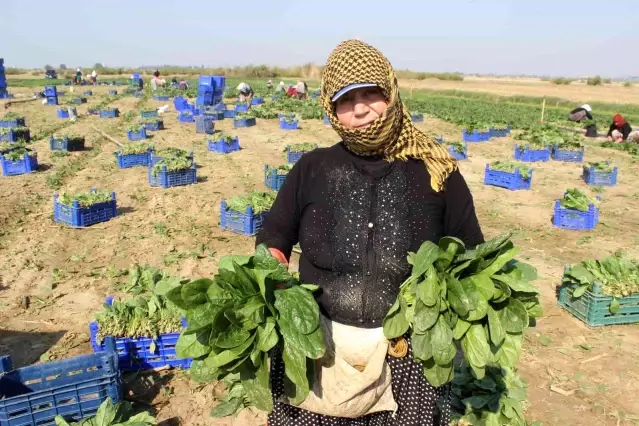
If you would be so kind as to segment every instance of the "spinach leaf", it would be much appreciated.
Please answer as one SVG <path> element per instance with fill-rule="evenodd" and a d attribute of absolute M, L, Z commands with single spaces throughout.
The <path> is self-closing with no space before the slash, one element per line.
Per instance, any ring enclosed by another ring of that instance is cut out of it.
<path fill-rule="evenodd" d="M 415 278 L 420 278 L 435 261 L 438 257 L 440 252 L 440 247 L 429 241 L 425 241 L 420 247 L 417 253 L 409 253 L 407 262 L 413 266 L 411 276 Z"/>

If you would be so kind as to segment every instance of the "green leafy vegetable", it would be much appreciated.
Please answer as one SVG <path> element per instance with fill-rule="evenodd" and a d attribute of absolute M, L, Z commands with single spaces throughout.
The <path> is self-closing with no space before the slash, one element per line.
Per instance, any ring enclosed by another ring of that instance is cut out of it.
<path fill-rule="evenodd" d="M 269 210 L 275 200 L 275 195 L 270 192 L 262 192 L 254 190 L 246 194 L 232 197 L 227 202 L 227 209 L 231 211 L 244 214 L 246 212 L 247 206 L 250 206 L 255 214 L 259 214 Z"/>
<path fill-rule="evenodd" d="M 512 173 L 514 173 L 517 168 L 521 176 L 524 180 L 529 180 L 531 176 L 531 170 L 525 163 L 513 161 L 495 161 L 490 164 L 490 169 Z"/>
<path fill-rule="evenodd" d="M 577 188 L 572 189 L 568 189 L 560 203 L 563 208 L 581 211 L 584 212 L 588 211 L 591 204 L 595 204 L 596 207 L 600 202 L 594 197 L 589 197 Z"/>
<path fill-rule="evenodd" d="M 87 192 L 75 194 L 64 193 L 58 198 L 58 202 L 67 206 L 73 206 L 73 201 L 78 201 L 80 207 L 89 207 L 93 205 L 106 202 L 111 201 L 112 197 L 111 192 L 100 190 L 96 190 Z"/>
<path fill-rule="evenodd" d="M 126 401 L 121 401 L 114 405 L 110 397 L 108 397 L 99 407 L 94 417 L 86 418 L 78 422 L 68 423 L 63 416 L 59 415 L 55 417 L 55 424 L 58 426 L 152 426 L 157 424 L 155 417 L 146 412 L 142 412 L 134 415 L 132 405 Z"/>

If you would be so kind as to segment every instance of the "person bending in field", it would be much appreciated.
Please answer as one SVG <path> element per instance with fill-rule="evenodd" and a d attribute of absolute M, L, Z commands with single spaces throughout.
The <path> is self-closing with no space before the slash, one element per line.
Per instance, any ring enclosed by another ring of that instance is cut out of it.
<path fill-rule="evenodd" d="M 630 124 L 625 120 L 621 114 L 616 114 L 613 118 L 612 123 L 607 134 L 608 140 L 616 142 L 622 142 L 627 140 L 629 135 L 632 131 Z"/>
<path fill-rule="evenodd" d="M 246 101 L 250 104 L 251 101 L 254 93 L 252 88 L 248 83 L 242 82 L 237 86 L 237 90 L 239 91 L 239 100 L 240 102 L 244 102 Z"/>
<path fill-rule="evenodd" d="M 588 119 L 591 120 L 593 119 L 591 105 L 585 104 L 575 109 L 570 112 L 568 120 L 570 121 L 579 123 Z"/>
<path fill-rule="evenodd" d="M 321 310 L 323 329 L 331 331 L 335 351 L 325 365 L 335 365 L 337 358 L 361 372 L 365 369 L 377 372 L 361 383 L 325 383 L 321 392 L 312 391 L 317 398 L 326 400 L 328 408 L 319 414 L 282 400 L 287 379 L 281 352 L 276 351 L 272 360 L 270 376 L 273 396 L 273 410 L 268 416 L 268 426 L 448 426 L 451 419 L 451 386 L 435 387 L 425 377 L 422 365 L 414 359 L 411 338 L 408 334 L 391 342 L 384 338 L 382 321 L 398 295 L 400 286 L 412 272 L 405 253 L 416 252 L 425 240 L 437 243 L 442 236 L 457 237 L 470 247 L 484 242 L 471 194 L 454 158 L 431 137 L 414 127 L 408 110 L 401 99 L 395 73 L 388 59 L 374 47 L 357 40 L 349 40 L 339 44 L 329 56 L 322 77 L 320 101 L 324 112 L 342 141 L 332 147 L 316 149 L 302 156 L 289 173 L 256 239 L 256 245 L 265 244 L 276 259 L 288 266 L 292 249 L 299 241 L 302 251 L 299 266 L 300 280 L 318 285 L 320 289 L 316 297 Z M 359 398 L 367 399 L 373 408 L 359 408 L 345 417 L 335 412 L 330 403 L 334 390 L 331 386 L 349 387 L 355 396 L 348 404 Z M 382 357 L 373 356 L 379 346 Z"/>
<path fill-rule="evenodd" d="M 278 86 L 275 88 L 275 92 L 278 93 L 284 93 L 286 92 L 285 83 L 282 81 L 280 81 Z"/>

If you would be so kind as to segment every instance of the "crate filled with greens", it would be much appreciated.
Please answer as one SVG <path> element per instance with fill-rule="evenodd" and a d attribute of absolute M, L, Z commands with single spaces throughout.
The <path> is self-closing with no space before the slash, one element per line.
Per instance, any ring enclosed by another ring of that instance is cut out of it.
<path fill-rule="evenodd" d="M 75 422 L 102 412 L 101 404 L 108 399 L 117 402 L 122 398 L 122 383 L 113 339 L 107 339 L 108 350 L 99 354 L 82 355 L 60 360 L 42 363 L 6 371 L 0 371 L 0 423 L 4 426 L 24 425 L 25 426 L 48 425 L 68 426 L 70 422 Z"/>
<path fill-rule="evenodd" d="M 255 115 L 252 111 L 248 111 L 250 112 L 236 114 L 233 122 L 234 128 L 240 128 L 251 127 L 256 125 L 256 119 Z"/>
<path fill-rule="evenodd" d="M 586 260 L 580 263 L 565 266 L 561 285 L 559 292 L 558 304 L 590 327 L 598 327 L 607 325 L 630 324 L 639 322 L 639 262 L 620 253 L 615 254 L 600 260 Z"/>
<path fill-rule="evenodd" d="M 7 128 L 26 127 L 25 117 L 12 112 L 8 112 L 0 120 L 0 128 Z"/>
<path fill-rule="evenodd" d="M 237 113 L 244 112 L 248 112 L 249 108 L 249 104 L 246 102 L 237 102 L 235 106 L 235 110 Z"/>
<path fill-rule="evenodd" d="M 202 115 L 208 117 L 212 120 L 215 121 L 219 121 L 224 120 L 225 116 L 224 115 L 224 110 L 215 109 L 215 107 L 207 107 L 202 110 Z"/>
<path fill-rule="evenodd" d="M 115 118 L 119 117 L 119 109 L 117 108 L 106 108 L 104 109 L 100 109 L 99 112 L 99 117 L 102 118 Z"/>
<path fill-rule="evenodd" d="M 599 197 L 590 197 L 578 189 L 574 188 L 566 191 L 563 198 L 555 201 L 552 223 L 554 227 L 572 230 L 590 230 L 595 228 L 599 221 Z"/>
<path fill-rule="evenodd" d="M 139 166 L 149 167 L 151 160 L 151 156 L 153 153 L 153 146 L 145 142 L 134 142 L 125 145 L 119 150 L 114 153 L 116 157 L 118 168 L 123 169 Z"/>
<path fill-rule="evenodd" d="M 135 290 L 137 294 L 121 301 L 108 296 L 102 311 L 95 313 L 95 320 L 89 324 L 90 342 L 94 352 L 104 351 L 104 339 L 109 336 L 113 336 L 119 359 L 119 368 L 124 371 L 137 371 L 167 366 L 172 367 L 189 368 L 192 360 L 188 358 L 179 358 L 176 354 L 176 345 L 181 331 L 186 325 L 180 310 L 165 297 L 167 292 L 180 285 L 180 280 L 170 276 L 166 273 L 155 268 L 136 265 L 129 272 L 130 282 L 128 287 Z"/>
<path fill-rule="evenodd" d="M 53 203 L 54 221 L 58 223 L 65 224 L 72 227 L 87 227 L 98 223 L 105 222 L 117 216 L 117 205 L 115 192 L 111 192 L 91 189 L 91 191 L 82 193 L 74 194 L 63 193 L 62 195 L 54 194 Z"/>
<path fill-rule="evenodd" d="M 20 144 L 15 144 L 15 148 L 4 152 L 0 152 L 0 164 L 3 176 L 13 176 L 31 173 L 37 170 L 38 166 L 38 160 L 36 151 L 27 148 Z"/>
<path fill-rule="evenodd" d="M 193 152 L 189 153 L 188 151 L 178 148 L 170 147 L 155 151 L 151 155 L 150 161 L 150 165 L 155 165 L 160 161 L 164 159 L 182 157 L 192 160 L 194 157 Z"/>
<path fill-rule="evenodd" d="M 468 150 L 466 142 L 451 142 L 447 144 L 448 146 L 448 152 L 457 160 L 464 160 L 468 159 Z"/>
<path fill-rule="evenodd" d="M 80 135 L 74 134 L 66 134 L 61 136 L 55 135 L 50 136 L 49 144 L 50 150 L 55 151 L 80 151 L 84 150 L 85 146 L 85 137 Z"/>
<path fill-rule="evenodd" d="M 235 110 L 232 110 L 226 109 L 222 112 L 224 113 L 224 118 L 235 118 L 237 114 Z"/>
<path fill-rule="evenodd" d="M 490 131 L 482 131 L 475 129 L 467 128 L 463 128 L 462 131 L 462 140 L 465 142 L 477 143 L 480 142 L 486 142 L 490 140 L 491 136 Z"/>
<path fill-rule="evenodd" d="M 205 115 L 201 115 L 196 117 L 195 121 L 196 125 L 196 133 L 213 134 L 215 130 L 215 124 L 211 116 Z"/>
<path fill-rule="evenodd" d="M 279 191 L 281 188 L 290 170 L 292 169 L 293 165 L 289 163 L 276 167 L 272 167 L 268 165 L 264 165 L 264 182 L 265 186 L 275 191 Z"/>
<path fill-rule="evenodd" d="M 11 142 L 17 142 L 21 141 L 28 142 L 30 141 L 30 130 L 26 127 L 16 127 L 12 128 L 4 127 L 0 127 L 0 142 L 4 141 Z"/>
<path fill-rule="evenodd" d="M 225 256 L 220 259 L 218 271 L 211 279 L 202 278 L 186 283 L 167 293 L 168 299 L 185 311 L 188 325 L 178 340 L 177 356 L 194 357 L 190 371 L 191 379 L 199 383 L 209 383 L 220 380 L 226 382 L 229 393 L 226 400 L 211 410 L 212 417 L 222 417 L 234 414 L 246 405 L 269 413 L 273 409 L 271 387 L 269 379 L 269 366 L 276 349 L 280 350 L 285 361 L 285 375 L 292 386 L 286 386 L 285 395 L 286 401 L 297 405 L 307 397 L 312 386 L 309 366 L 325 354 L 324 334 L 320 322 L 320 311 L 313 294 L 317 286 L 303 283 L 284 266 L 273 257 L 265 245 L 259 245 L 252 256 Z"/>
<path fill-rule="evenodd" d="M 239 137 L 235 136 L 228 135 L 223 133 L 218 133 L 208 140 L 208 151 L 215 152 L 225 154 L 236 151 L 239 151 L 241 148 L 239 142 Z"/>
<path fill-rule="evenodd" d="M 157 118 L 158 116 L 158 111 L 157 109 L 154 109 L 150 110 L 141 110 L 140 113 L 140 118 L 144 119 L 151 118 Z"/>
<path fill-rule="evenodd" d="M 582 178 L 588 185 L 599 186 L 614 186 L 617 184 L 618 168 L 609 162 L 605 161 L 606 162 L 590 162 L 583 166 L 583 173 Z"/>
<path fill-rule="evenodd" d="M 488 130 L 491 136 L 491 138 L 504 137 L 510 136 L 511 130 L 510 126 L 506 126 L 504 127 L 498 127 L 500 128 L 492 127 Z"/>
<path fill-rule="evenodd" d="M 510 162 L 496 161 L 486 165 L 484 177 L 484 184 L 501 187 L 511 190 L 529 190 L 531 186 L 533 171 L 525 163 L 515 162 Z"/>
<path fill-rule="evenodd" d="M 251 101 L 251 105 L 255 106 L 264 104 L 264 98 L 259 96 L 255 96 L 257 97 L 253 97 Z"/>
<path fill-rule="evenodd" d="M 269 192 L 252 191 L 246 194 L 233 197 L 228 200 L 222 200 L 220 211 L 220 228 L 233 232 L 247 236 L 252 236 L 258 233 L 275 199 L 274 193 Z"/>
<path fill-rule="evenodd" d="M 143 126 L 139 124 L 135 124 L 127 128 L 127 136 L 129 141 L 133 141 L 144 140 L 147 138 L 146 128 Z"/>
<path fill-rule="evenodd" d="M 299 120 L 296 116 L 296 115 L 291 116 L 293 117 L 282 117 L 279 119 L 280 123 L 280 129 L 285 130 L 298 130 L 299 128 Z"/>
<path fill-rule="evenodd" d="M 582 143 L 578 140 L 568 140 L 570 141 L 565 141 L 559 144 L 553 145 L 552 150 L 551 158 L 556 161 L 569 162 L 575 162 L 579 163 L 583 162 L 585 149 Z"/>
<path fill-rule="evenodd" d="M 514 148 L 514 159 L 518 161 L 527 162 L 546 162 L 550 160 L 551 150 L 549 146 L 544 146 L 543 143 L 536 143 L 531 141 L 525 144 L 520 145 L 516 144 Z"/>
<path fill-rule="evenodd" d="M 146 130 L 147 131 L 157 131 L 164 130 L 164 122 L 162 119 L 158 118 L 148 118 L 146 119 L 142 119 L 141 118 L 140 123 Z"/>
<path fill-rule="evenodd" d="M 411 121 L 415 123 L 420 122 L 424 122 L 424 114 L 420 112 L 415 112 L 411 113 Z"/>
<path fill-rule="evenodd" d="M 164 158 L 148 168 L 148 181 L 150 186 L 155 187 L 170 188 L 170 187 L 191 185 L 197 183 L 196 165 L 192 158 L 180 156 L 168 157 Z"/>
<path fill-rule="evenodd" d="M 74 98 L 70 101 L 74 104 L 82 104 L 87 103 L 87 99 L 84 97 L 76 97 L 78 98 Z"/>
<path fill-rule="evenodd" d="M 308 143 L 297 143 L 299 144 L 288 145 L 285 150 L 288 163 L 294 164 L 305 154 L 313 150 L 318 148 L 318 144 Z"/>
<path fill-rule="evenodd" d="M 65 107 L 61 107 L 63 108 L 59 108 L 56 110 L 56 114 L 57 118 L 62 119 L 67 119 L 70 117 L 69 114 L 68 109 Z"/>

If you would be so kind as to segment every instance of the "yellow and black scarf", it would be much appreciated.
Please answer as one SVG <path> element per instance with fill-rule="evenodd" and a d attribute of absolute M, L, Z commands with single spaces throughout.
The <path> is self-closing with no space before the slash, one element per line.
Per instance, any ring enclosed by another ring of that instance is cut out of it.
<path fill-rule="evenodd" d="M 340 136 L 349 150 L 358 155 L 367 156 L 381 155 L 386 161 L 401 160 L 405 161 L 409 158 L 421 159 L 425 164 L 431 176 L 431 186 L 436 191 L 442 191 L 447 177 L 457 169 L 457 162 L 448 152 L 433 139 L 414 127 L 409 112 L 400 99 L 399 90 L 395 73 L 390 63 L 384 55 L 372 46 L 358 40 L 348 40 L 339 44 L 329 56 L 323 72 L 321 86 L 321 102 L 332 126 Z M 341 125 L 335 114 L 331 99 L 336 92 L 353 83 L 374 83 L 381 88 L 388 101 L 388 108 L 380 118 L 364 129 L 350 129 Z"/>

